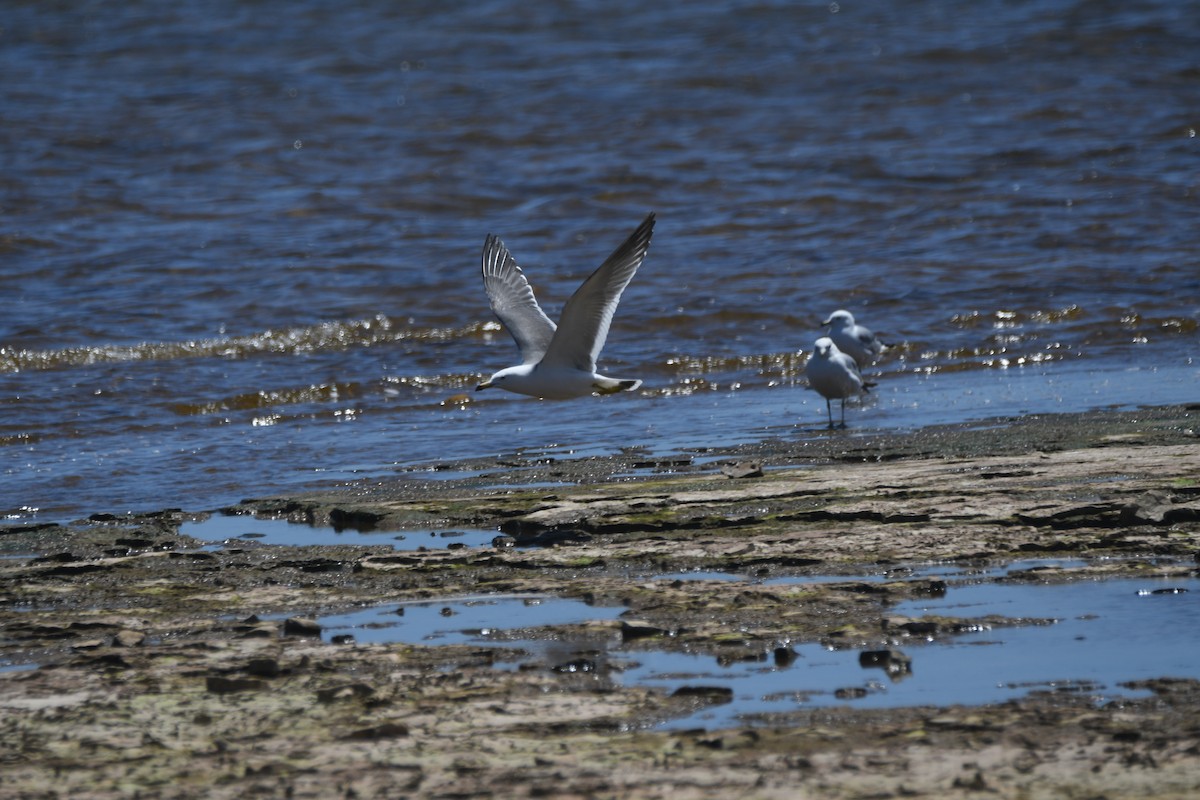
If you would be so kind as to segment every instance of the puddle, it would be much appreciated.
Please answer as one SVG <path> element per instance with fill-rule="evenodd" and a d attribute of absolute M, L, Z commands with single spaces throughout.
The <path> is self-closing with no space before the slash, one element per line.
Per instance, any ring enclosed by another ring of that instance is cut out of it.
<path fill-rule="evenodd" d="M 550 626 L 580 624 L 590 621 L 615 619 L 625 610 L 623 606 L 605 607 L 591 606 L 579 600 L 531 595 L 502 595 L 434 601 L 416 601 L 369 608 L 344 614 L 321 617 L 322 637 L 329 641 L 349 635 L 358 643 L 385 643 L 400 642 L 425 645 L 496 644 L 511 646 L 528 644 L 504 638 L 508 631 Z"/>
<path fill-rule="evenodd" d="M 781 585 L 856 582 L 878 583 L 914 579 L 940 578 L 946 581 L 989 580 L 1008 576 L 1012 573 L 1043 569 L 1068 569 L 1086 566 L 1088 562 L 1078 559 L 1032 559 L 999 566 L 982 567 L 948 563 L 923 564 L 882 569 L 875 572 L 859 573 L 789 576 L 772 578 L 725 572 L 700 570 L 674 573 L 666 573 L 653 576 L 655 580 L 709 580 L 736 581 L 765 585 Z"/>
<path fill-rule="evenodd" d="M 973 618 L 994 615 L 1058 620 L 1053 624 L 990 629 L 948 637 L 931 643 L 901 641 L 895 649 L 912 661 L 893 672 L 859 650 L 831 651 L 814 644 L 792 648 L 796 660 L 780 665 L 765 654 L 762 662 L 721 666 L 714 658 L 661 652 L 634 655 L 639 664 L 623 675 L 623 682 L 656 685 L 672 692 L 684 686 L 720 686 L 732 690 L 732 701 L 665 724 L 664 728 L 721 727 L 738 723 L 743 716 L 841 704 L 867 708 L 993 704 L 1020 697 L 1031 691 L 1084 692 L 1102 702 L 1118 697 L 1137 697 L 1147 693 L 1121 687 L 1122 682 L 1163 677 L 1200 678 L 1200 638 L 1187 634 L 1200 616 L 1200 578 L 1183 579 L 1124 579 L 1053 584 L 985 584 L 951 587 L 945 597 L 899 604 L 892 612 L 904 616 L 940 615 Z"/>
<path fill-rule="evenodd" d="M 498 529 L 434 529 L 362 532 L 350 529 L 338 530 L 330 526 L 318 526 L 290 522 L 285 519 L 263 519 L 248 515 L 226 515 L 214 514 L 204 521 L 182 523 L 180 530 L 182 534 L 213 542 L 256 541 L 263 544 L 296 546 L 317 545 L 391 545 L 395 550 L 440 549 L 453 549 L 461 547 L 491 547 L 493 540 L 501 534 Z"/>
<path fill-rule="evenodd" d="M 713 571 L 696 570 L 683 572 L 659 574 L 652 576 L 652 580 L 683 581 L 725 581 L 760 582 L 743 574 Z"/>
<path fill-rule="evenodd" d="M 36 663 L 18 663 L 0 662 L 0 673 L 11 672 L 26 671 L 38 669 L 39 665 Z"/>
<path fill-rule="evenodd" d="M 537 489 L 558 489 L 575 486 L 576 484 L 563 481 L 542 481 L 538 482 L 489 483 L 479 488 L 490 490 L 498 490 L 509 489 L 520 490 L 528 488 Z"/>
<path fill-rule="evenodd" d="M 1085 693 L 1097 702 L 1146 694 L 1120 686 L 1123 682 L 1161 677 L 1200 678 L 1200 638 L 1189 634 L 1200 614 L 1200 577 L 1128 578 L 1049 584 L 1022 582 L 952 584 L 944 597 L 898 604 L 890 613 L 917 618 L 928 615 L 973 618 L 991 615 L 1056 620 L 1051 624 L 985 629 L 930 641 L 904 639 L 897 643 L 898 657 L 857 650 L 830 650 L 816 643 L 780 648 L 744 662 L 721 663 L 713 656 L 621 649 L 619 637 L 612 635 L 605 658 L 624 667 L 614 673 L 623 684 L 657 686 L 668 692 L 716 686 L 730 693 L 730 701 L 663 724 L 662 728 L 723 727 L 741 723 L 756 715 L 835 705 L 874 708 L 913 706 L 979 705 L 1015 699 L 1035 690 Z M 522 629 L 618 618 L 623 607 L 593 607 L 576 600 L 509 596 L 398 604 L 321 618 L 326 638 L 349 634 L 358 642 L 501 645 L 526 649 L 551 646 L 546 642 L 514 641 Z M 978 580 L 1046 566 L 1068 566 L 1078 562 L 1038 560 L 982 570 L 949 565 L 917 566 L 905 574 L 921 577 L 956 574 Z M 568 653 L 572 643 L 555 637 L 553 644 Z M 705 573 L 684 573 L 697 580 Z"/>
<path fill-rule="evenodd" d="M 486 474 L 487 470 L 455 470 L 434 468 L 425 470 L 406 472 L 406 477 L 410 477 L 438 481 L 447 481 L 460 480 L 480 477 Z"/>

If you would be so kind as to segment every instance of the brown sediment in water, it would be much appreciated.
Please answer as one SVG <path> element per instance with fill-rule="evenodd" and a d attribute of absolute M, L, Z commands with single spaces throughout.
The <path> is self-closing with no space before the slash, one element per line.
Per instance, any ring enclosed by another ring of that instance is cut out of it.
<path fill-rule="evenodd" d="M 1193 572 L 1200 547 L 1200 459 L 1195 407 L 999 420 L 994 425 L 762 444 L 711 452 L 707 461 L 624 456 L 543 463 L 487 462 L 447 465 L 472 476 L 438 483 L 411 477 L 308 496 L 247 501 L 238 509 L 348 527 L 497 526 L 494 547 L 395 552 L 389 545 L 281 547 L 236 542 L 215 550 L 179 534 L 180 512 L 3 530 L 0 548 L 23 557 L 0 561 L 0 661 L 41 666 L 0 672 L 0 797 L 231 797 L 252 794 L 300 797 L 796 797 L 1190 797 L 1200 786 L 1199 682 L 1168 675 L 1142 684 L 1151 697 L 1098 703 L 1087 691 L 1041 692 L 996 705 L 885 709 L 802 708 L 722 730 L 660 731 L 654 725 L 726 698 L 702 684 L 674 694 L 620 683 L 619 666 L 596 657 L 585 671 L 562 666 L 615 646 L 701 653 L 729 661 L 763 659 L 800 642 L 878 651 L 956 635 L 958 619 L 898 619 L 888 610 L 898 601 L 940 592 L 937 580 L 905 574 L 866 584 L 861 575 L 924 560 L 986 565 L 1045 555 L 1079 558 L 1083 565 L 1039 572 L 1038 580 Z M 283 621 L 367 605 L 501 593 L 533 593 L 625 607 L 621 620 L 519 632 L 522 639 L 551 638 L 562 646 L 520 656 L 520 669 L 496 669 L 496 648 L 322 642 L 305 624 Z M 774 577 L 843 574 L 845 581 L 730 584 L 656 577 L 695 569 Z"/>

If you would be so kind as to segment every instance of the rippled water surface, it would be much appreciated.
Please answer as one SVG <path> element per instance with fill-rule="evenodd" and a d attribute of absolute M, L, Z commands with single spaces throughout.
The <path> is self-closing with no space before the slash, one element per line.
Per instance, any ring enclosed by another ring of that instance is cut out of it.
<path fill-rule="evenodd" d="M 6 9 L 0 32 L 0 273 L 9 311 L 0 320 L 0 515 L 55 520 L 103 510 L 212 509 L 245 497 L 396 473 L 401 467 L 458 457 L 536 451 L 603 453 L 634 444 L 665 452 L 774 437 L 823 436 L 824 402 L 803 384 L 803 362 L 830 311 L 845 306 L 894 345 L 875 369 L 876 394 L 847 413 L 851 429 L 911 427 L 991 416 L 1196 400 L 1200 267 L 1197 248 L 1200 170 L 1200 15 L 1190 3 L 1041 2 L 631 3 L 330 4 L 323 3 L 17 3 Z M 649 257 L 622 300 L 601 364 L 607 374 L 645 379 L 640 393 L 556 403 L 470 392 L 479 378 L 515 361 L 512 342 L 490 317 L 477 270 L 485 234 L 503 236 L 553 316 L 573 289 L 652 209 L 660 216 Z"/>

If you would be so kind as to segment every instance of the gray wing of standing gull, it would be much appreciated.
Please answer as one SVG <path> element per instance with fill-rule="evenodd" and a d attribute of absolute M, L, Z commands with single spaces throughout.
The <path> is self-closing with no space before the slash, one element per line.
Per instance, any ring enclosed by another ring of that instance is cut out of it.
<path fill-rule="evenodd" d="M 559 326 L 542 360 L 544 364 L 569 367 L 594 373 L 596 361 L 605 343 L 613 316 L 621 295 L 641 264 L 648 250 L 655 222 L 655 213 L 650 213 L 640 225 L 576 291 L 568 301 L 560 317 Z"/>
<path fill-rule="evenodd" d="M 875 356 L 879 356 L 882 352 L 882 344 L 877 338 L 873 332 L 861 326 L 857 326 L 858 330 L 857 339 L 864 348 L 870 353 Z"/>
<path fill-rule="evenodd" d="M 525 276 L 501 240 L 490 234 L 485 239 L 482 255 L 482 274 L 491 309 L 512 336 L 518 347 L 524 364 L 537 364 L 551 343 L 556 326 L 541 309 Z"/>

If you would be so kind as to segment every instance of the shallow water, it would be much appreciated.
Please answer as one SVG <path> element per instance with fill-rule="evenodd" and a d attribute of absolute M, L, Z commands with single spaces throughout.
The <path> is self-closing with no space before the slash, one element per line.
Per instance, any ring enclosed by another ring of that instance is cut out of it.
<path fill-rule="evenodd" d="M 1196 253 L 1200 17 L 1188 3 L 1092 1 L 856 3 L 525 4 L 503 0 L 461 9 L 434 3 L 332 5 L 310 1 L 196 6 L 20 3 L 6 10 L 1 51 L 0 270 L 9 310 L 0 323 L 0 514 L 15 519 L 64 520 L 97 511 L 212 510 L 250 496 L 391 475 L 404 468 L 457 457 L 527 452 L 604 453 L 635 444 L 659 454 L 774 437 L 823 436 L 824 402 L 803 388 L 802 362 L 828 312 L 845 306 L 895 346 L 876 369 L 876 394 L 846 414 L 852 429 L 905 428 L 986 417 L 1197 400 L 1200 276 Z M 660 218 L 648 259 L 622 300 L 601 364 L 608 373 L 646 379 L 639 395 L 555 403 L 470 392 L 478 378 L 513 362 L 516 348 L 490 317 L 477 272 L 480 246 L 488 231 L 504 237 L 553 316 L 573 289 L 652 208 Z"/>
<path fill-rule="evenodd" d="M 1200 577 L 1070 581 L 1066 583 L 977 583 L 950 586 L 944 598 L 903 603 L 892 609 L 896 615 L 918 617 L 929 615 L 974 618 L 992 615 L 1041 620 L 1044 624 L 988 628 L 926 642 L 916 639 L 896 643 L 911 660 L 909 672 L 892 674 L 882 667 L 862 665 L 859 649 L 833 650 L 814 643 L 790 647 L 786 660 L 764 652 L 761 659 L 727 664 L 711 656 L 652 650 L 623 651 L 615 642 L 604 655 L 623 683 L 656 686 L 670 693 L 682 687 L 723 687 L 732 691 L 732 700 L 665 723 L 666 728 L 725 727 L 753 715 L 835 705 L 877 708 L 922 705 L 974 705 L 1002 702 L 1037 690 L 1084 693 L 1098 703 L 1146 694 L 1121 683 L 1161 677 L 1200 678 L 1200 640 L 1180 633 L 1191 629 L 1200 609 Z M 556 598 L 480 597 L 467 600 L 397 604 L 320 618 L 327 637 L 350 635 L 358 642 L 491 645 L 524 651 L 509 658 L 498 654 L 499 667 L 532 661 L 547 669 L 572 660 L 571 640 L 512 640 L 510 631 L 615 618 L 623 610 Z M 1051 564 L 1029 562 L 1004 568 L 1004 572 Z M 590 654 L 597 642 L 582 645 Z"/>
<path fill-rule="evenodd" d="M 750 577 L 744 574 L 698 570 L 689 572 L 672 573 L 655 575 L 655 580 L 711 580 L 754 583 L 767 585 L 844 582 L 848 581 L 865 582 L 900 581 L 919 578 L 931 578 L 957 582 L 990 580 L 1009 577 L 1016 573 L 1052 569 L 1068 569 L 1083 566 L 1088 562 L 1077 559 L 1029 559 L 993 566 L 974 566 L 942 562 L 881 568 L 867 573 L 827 574 L 774 577 Z"/>
<path fill-rule="evenodd" d="M 445 645 L 487 642 L 489 636 L 498 631 L 580 623 L 591 620 L 614 619 L 624 610 L 619 607 L 596 607 L 577 600 L 539 596 L 482 596 L 471 598 L 459 598 L 429 602 L 410 602 L 321 617 L 322 634 L 325 639 L 350 634 L 356 642 L 367 643 L 401 642 L 430 645 Z"/>
<path fill-rule="evenodd" d="M 498 529 L 428 529 L 396 531 L 364 531 L 290 522 L 285 519 L 262 519 L 244 515 L 217 515 L 198 521 L 188 521 L 181 524 L 180 533 L 203 540 L 226 543 L 253 541 L 265 545 L 304 546 L 365 545 L 369 546 L 386 545 L 401 551 L 424 549 L 455 549 L 465 547 L 490 547 L 494 539 L 500 534 Z"/>

